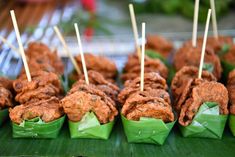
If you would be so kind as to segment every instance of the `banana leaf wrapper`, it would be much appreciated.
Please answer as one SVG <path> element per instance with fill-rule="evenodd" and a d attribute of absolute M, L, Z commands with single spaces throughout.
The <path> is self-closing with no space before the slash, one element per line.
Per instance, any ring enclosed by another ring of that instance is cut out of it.
<path fill-rule="evenodd" d="M 2 109 L 4 110 L 0 110 L 0 127 L 8 117 L 8 109 Z"/>
<path fill-rule="evenodd" d="M 235 135 L 235 115 L 229 115 L 229 127 L 233 135 L 234 137 Z"/>
<path fill-rule="evenodd" d="M 149 143 L 159 145 L 163 145 L 165 141 L 173 127 L 176 121 L 169 123 L 164 123 L 161 119 L 149 118 L 142 117 L 139 121 L 135 121 L 126 119 L 123 115 L 121 115 L 122 123 L 123 123 L 124 131 L 126 135 L 127 139 L 128 142 L 133 143 Z"/>
<path fill-rule="evenodd" d="M 56 138 L 58 135 L 63 125 L 65 118 L 65 116 L 51 122 L 46 123 L 41 120 L 42 119 L 38 117 L 30 120 L 26 120 L 24 121 L 19 125 L 15 123 L 12 123 L 13 133 L 13 138 Z"/>
<path fill-rule="evenodd" d="M 235 65 L 232 64 L 225 61 L 226 60 L 221 60 L 221 62 L 223 69 L 223 76 L 225 79 L 226 82 L 229 72 L 231 72 L 234 68 L 235 70 Z"/>
<path fill-rule="evenodd" d="M 206 138 L 221 139 L 223 134 L 223 133 L 226 123 L 228 116 L 229 115 L 220 115 L 219 112 L 219 106 L 216 104 L 218 103 L 210 102 L 205 102 L 199 109 L 199 110 L 195 116 L 191 124 L 185 127 L 180 125 L 179 127 L 183 137 L 195 137 Z"/>
<path fill-rule="evenodd" d="M 173 66 L 174 65 L 169 64 L 169 62 L 159 53 L 153 50 L 147 49 L 145 52 L 146 55 L 151 58 L 154 59 L 156 58 L 161 60 L 167 67 L 169 71 L 167 79 L 167 83 L 170 84 L 176 72 Z"/>
<path fill-rule="evenodd" d="M 71 138 L 83 138 L 96 139 L 100 139 L 107 140 L 109 137 L 112 131 L 115 121 L 110 122 L 105 124 L 100 124 L 100 123 L 97 118 L 93 112 L 87 112 L 84 116 L 81 121 L 77 122 L 75 122 L 69 121 L 69 125 L 70 135 Z"/>

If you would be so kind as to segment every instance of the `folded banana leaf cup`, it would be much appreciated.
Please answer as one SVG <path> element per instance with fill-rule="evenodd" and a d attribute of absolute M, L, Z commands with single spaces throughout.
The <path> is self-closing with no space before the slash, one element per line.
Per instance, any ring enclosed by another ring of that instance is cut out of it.
<path fill-rule="evenodd" d="M 165 141 L 173 127 L 176 121 L 168 123 L 164 123 L 161 119 L 149 118 L 141 117 L 139 121 L 130 120 L 126 119 L 122 114 L 121 117 L 124 129 L 125 134 L 127 138 L 127 141 L 131 143 L 147 143 L 159 145 L 163 145 Z"/>
<path fill-rule="evenodd" d="M 62 127 L 66 116 L 64 116 L 51 122 L 46 123 L 41 120 L 42 119 L 38 117 L 30 120 L 26 120 L 24 121 L 19 125 L 13 122 L 12 121 L 13 134 L 13 138 L 54 138 L 58 137 L 60 131 Z"/>
<path fill-rule="evenodd" d="M 221 139 L 223 134 L 226 123 L 228 116 L 229 115 L 220 115 L 219 112 L 219 105 L 218 107 L 217 103 L 211 102 L 205 102 L 199 109 L 199 110 L 195 116 L 191 124 L 187 126 L 183 126 L 179 125 L 180 130 L 184 138 L 185 137 L 195 137 L 206 138 Z"/>
<path fill-rule="evenodd" d="M 234 137 L 235 135 L 235 115 L 230 114 L 229 117 L 229 127 Z"/>
<path fill-rule="evenodd" d="M 8 117 L 8 109 L 4 109 L 0 110 L 0 126 L 3 124 Z"/>
<path fill-rule="evenodd" d="M 104 124 L 100 124 L 100 123 L 96 116 L 93 112 L 87 112 L 83 117 L 81 121 L 77 122 L 73 122 L 69 120 L 69 124 L 70 136 L 72 138 L 83 138 L 96 139 L 100 139 L 107 140 L 109 137 L 112 131 L 113 125 L 114 127 L 115 120 L 111 122 Z"/>

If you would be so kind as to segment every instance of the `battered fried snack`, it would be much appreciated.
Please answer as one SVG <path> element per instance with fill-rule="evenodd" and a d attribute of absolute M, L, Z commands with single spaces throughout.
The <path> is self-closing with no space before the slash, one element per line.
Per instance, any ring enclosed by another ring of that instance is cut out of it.
<path fill-rule="evenodd" d="M 116 102 L 117 102 L 117 98 L 119 91 L 119 87 L 108 81 L 98 72 L 91 70 L 89 70 L 88 73 L 89 83 L 95 85 L 98 89 L 102 91 L 113 100 Z M 73 85 L 71 90 L 75 90 L 76 88 L 76 86 L 78 86 L 82 84 L 85 84 L 85 78 L 83 75 L 80 80 L 73 84 Z"/>
<path fill-rule="evenodd" d="M 115 105 L 115 102 L 103 92 L 101 90 L 97 89 L 95 85 L 89 84 L 91 85 L 81 84 L 78 86 L 76 86 L 70 90 L 66 97 L 61 100 L 61 105 L 63 106 L 64 110 L 64 111 L 67 115 L 70 121 L 77 122 L 81 120 L 84 115 L 88 112 L 94 112 L 97 117 L 97 118 L 101 124 L 107 123 L 113 121 L 118 112 Z"/>
<path fill-rule="evenodd" d="M 56 74 L 62 75 L 64 71 L 64 66 L 62 61 L 58 56 L 56 51 L 54 52 L 53 52 L 44 44 L 42 43 L 33 42 L 29 43 L 28 47 L 26 50 L 26 55 L 27 57 L 30 70 L 32 71 L 45 70 L 43 71 L 58 73 Z M 24 69 L 23 68 L 21 73 L 25 73 Z"/>
<path fill-rule="evenodd" d="M 140 66 L 140 62 L 138 56 L 136 54 L 132 54 L 128 56 L 128 60 L 124 68 L 124 72 L 121 77 L 123 81 L 132 80 L 139 76 L 141 70 Z M 158 59 L 152 59 L 146 56 L 145 57 L 145 73 L 153 72 L 157 72 L 163 77 L 166 79 L 168 75 L 168 69 L 162 61 Z"/>
<path fill-rule="evenodd" d="M 174 98 L 176 103 L 178 102 L 180 96 L 184 90 L 186 85 L 188 84 L 188 81 L 192 80 L 198 77 L 198 71 L 199 71 L 197 67 L 191 66 L 185 66 L 182 68 L 177 72 L 172 80 L 171 84 L 171 88 L 172 94 Z M 214 75 L 207 71 L 203 70 L 202 73 L 202 77 L 204 80 L 211 81 L 217 81 L 217 80 L 214 76 Z"/>
<path fill-rule="evenodd" d="M 218 39 L 217 39 L 213 37 L 208 37 L 207 40 L 207 46 L 212 48 L 217 55 L 218 51 L 219 53 L 224 44 L 227 44 L 232 45 L 233 43 L 233 38 L 229 36 L 219 36 Z M 201 45 L 202 45 L 203 41 L 203 37 L 201 37 L 197 39 L 198 44 Z"/>
<path fill-rule="evenodd" d="M 235 70 L 232 70 L 229 74 L 227 82 L 227 87 L 229 95 L 230 111 L 231 114 L 235 115 Z"/>
<path fill-rule="evenodd" d="M 144 76 L 144 90 L 146 91 L 154 89 L 160 89 L 167 90 L 167 87 L 166 80 L 159 75 L 159 74 L 155 72 L 150 72 L 152 73 L 146 73 Z M 118 98 L 119 102 L 122 104 L 124 104 L 127 98 L 132 94 L 140 90 L 140 77 L 138 77 L 133 80 L 126 81 L 124 85 L 126 87 L 119 93 Z"/>
<path fill-rule="evenodd" d="M 58 96 L 62 93 L 62 89 L 58 75 L 51 73 L 43 71 L 35 71 L 37 72 L 32 72 L 31 75 L 32 81 L 30 82 L 28 81 L 26 76 L 25 74 L 20 76 L 18 79 L 13 82 L 13 87 L 17 94 L 15 98 L 16 101 L 21 103 L 22 104 L 30 101 L 34 99 L 37 101 L 38 100 L 51 98 L 49 97 L 54 96 Z"/>
<path fill-rule="evenodd" d="M 0 77 L 0 109 L 2 109 L 6 108 L 11 107 L 13 106 L 12 101 L 13 96 L 11 92 L 12 90 L 12 82 L 11 80 L 4 77 Z"/>
<path fill-rule="evenodd" d="M 10 114 L 9 114 L 11 121 L 17 124 L 19 124 L 23 122 L 25 120 L 29 120 L 34 118 L 39 117 L 45 122 L 50 122 L 61 117 L 63 114 L 63 108 L 60 106 L 59 99 L 55 97 L 51 97 L 50 99 L 47 99 L 34 102 L 35 103 L 29 102 L 25 103 L 15 107 L 14 108 L 9 110 Z"/>
<path fill-rule="evenodd" d="M 185 45 L 179 49 L 176 53 L 173 59 L 173 63 L 176 70 L 177 71 L 179 71 L 182 67 L 187 66 L 194 66 L 199 67 L 201 55 L 201 47 L 197 46 L 195 49 L 192 45 Z M 222 69 L 219 58 L 216 54 L 215 56 L 213 49 L 209 48 L 206 48 L 204 59 L 204 64 L 211 64 L 213 67 L 213 72 L 212 72 L 217 79 L 218 80 L 220 79 L 222 71 Z"/>
<path fill-rule="evenodd" d="M 194 79 L 184 90 L 181 102 L 179 100 L 178 108 L 179 106 L 180 110 L 179 123 L 183 126 L 188 126 L 192 121 L 195 115 L 202 104 L 206 102 L 216 102 L 219 106 L 220 110 L 220 114 L 228 114 L 227 103 L 228 105 L 228 92 L 226 88 L 220 83 L 212 81 L 207 81 L 200 79 Z"/>
<path fill-rule="evenodd" d="M 118 73 L 117 68 L 114 62 L 107 58 L 102 56 L 96 56 L 89 53 L 85 53 L 84 56 L 86 63 L 87 70 L 93 70 L 98 72 L 102 74 L 106 80 L 114 80 L 117 74 Z M 80 69 L 82 69 L 82 65 L 81 56 L 79 55 L 75 57 L 75 59 L 77 62 Z M 79 77 L 77 75 L 77 81 Z"/>
<path fill-rule="evenodd" d="M 171 108 L 170 104 L 167 102 L 162 98 L 155 95 L 149 94 L 149 91 L 140 92 L 140 91 L 133 94 L 128 98 L 123 106 L 121 113 L 128 119 L 130 120 L 134 120 L 138 121 L 141 117 L 145 117 L 152 118 L 161 119 L 165 122 L 170 122 L 174 121 L 174 115 Z M 154 93 L 153 91 L 150 93 Z"/>
<path fill-rule="evenodd" d="M 152 49 L 158 52 L 165 57 L 168 57 L 170 52 L 173 50 L 173 46 L 172 42 L 171 42 L 165 38 L 161 36 L 155 35 L 147 35 L 147 38 L 146 49 Z"/>

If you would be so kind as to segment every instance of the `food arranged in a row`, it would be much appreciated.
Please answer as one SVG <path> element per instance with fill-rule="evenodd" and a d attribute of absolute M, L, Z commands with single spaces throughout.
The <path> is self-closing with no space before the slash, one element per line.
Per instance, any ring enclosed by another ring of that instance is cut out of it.
<path fill-rule="evenodd" d="M 235 66 L 232 64 L 234 60 L 234 45 L 231 37 L 214 36 L 207 39 L 211 10 L 209 10 L 206 24 L 204 37 L 197 39 L 194 33 L 192 40 L 186 41 L 179 50 L 174 53 L 173 66 L 168 61 L 174 49 L 170 41 L 160 36 L 154 35 L 148 35 L 145 44 L 145 23 L 142 24 L 142 41 L 141 46 L 136 42 L 136 52 L 129 55 L 120 77 L 124 86 L 122 90 L 115 84 L 118 76 L 118 71 L 114 62 L 103 56 L 96 56 L 91 53 L 83 53 L 78 27 L 74 24 L 80 50 L 80 55 L 73 57 L 69 52 L 62 36 L 57 27 L 55 30 L 66 50 L 74 66 L 75 70 L 68 76 L 70 80 L 70 89 L 66 91 L 62 76 L 64 72 L 64 64 L 55 51 L 51 51 L 45 44 L 35 42 L 28 44 L 28 48 L 19 50 L 24 63 L 24 67 L 17 78 L 13 81 L 3 77 L 0 78 L 0 125 L 7 117 L 9 108 L 9 116 L 12 123 L 13 137 L 18 138 L 57 138 L 67 116 L 71 138 L 85 138 L 108 139 L 119 114 L 121 116 L 123 127 L 128 141 L 138 143 L 151 143 L 163 145 L 174 125 L 178 124 L 181 132 L 184 137 L 216 138 L 221 140 L 228 117 L 231 130 L 235 136 L 235 97 L 234 93 L 235 87 Z M 14 28 L 17 34 L 18 29 L 13 17 Z M 175 72 L 173 79 L 169 79 L 174 68 Z M 134 31 L 136 41 L 139 33 Z M 18 38 L 20 48 L 22 43 Z M 172 93 L 173 100 L 169 94 Z M 134 9 L 130 5 L 130 10 Z"/>

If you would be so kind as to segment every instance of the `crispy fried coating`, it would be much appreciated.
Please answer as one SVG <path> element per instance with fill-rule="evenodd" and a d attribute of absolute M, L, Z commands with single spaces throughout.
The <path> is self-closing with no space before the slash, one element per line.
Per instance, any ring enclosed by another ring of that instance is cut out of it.
<path fill-rule="evenodd" d="M 108 96 L 116 102 L 117 102 L 117 98 L 119 91 L 119 87 L 112 83 L 108 81 L 98 72 L 91 70 L 88 71 L 89 83 L 94 85 L 99 89 L 102 91 Z M 75 88 L 75 86 L 79 86 L 81 84 L 85 84 L 85 78 L 83 75 L 80 80 L 73 84 L 72 88 Z"/>
<path fill-rule="evenodd" d="M 109 97 L 102 91 L 96 88 L 96 86 L 91 84 L 90 85 L 82 84 L 78 85 L 80 86 L 76 86 L 70 90 L 67 96 L 61 100 L 61 104 L 63 107 L 65 112 L 68 116 L 69 120 L 76 122 L 81 120 L 85 113 L 90 112 L 90 111 L 94 112 L 98 119 L 100 123 L 104 124 L 105 123 L 113 121 L 118 112 L 115 105 L 114 101 Z"/>
<path fill-rule="evenodd" d="M 197 67 L 191 66 L 185 66 L 182 68 L 177 72 L 172 80 L 171 84 L 171 88 L 173 97 L 177 100 L 182 93 L 186 86 L 188 81 L 191 79 L 197 78 L 198 76 L 198 71 L 199 71 Z M 208 81 L 214 81 L 218 80 L 214 77 L 214 75 L 207 71 L 203 70 L 202 73 L 202 78 Z"/>
<path fill-rule="evenodd" d="M 230 108 L 228 109 L 230 109 L 230 113 L 234 115 L 235 115 L 235 70 L 233 70 L 229 73 L 227 83 L 227 87 L 229 95 Z"/>
<path fill-rule="evenodd" d="M 220 114 L 228 114 L 228 108 L 227 110 L 228 100 L 228 92 L 226 88 L 225 88 L 223 84 L 212 81 L 208 81 L 202 80 L 204 81 L 200 81 L 200 83 L 192 83 L 194 84 L 198 84 L 191 87 L 190 86 L 191 90 L 186 89 L 189 93 L 186 98 L 181 107 L 179 119 L 179 123 L 184 126 L 188 126 L 192 121 L 194 117 L 201 105 L 205 102 L 216 102 L 219 106 L 220 110 Z"/>
<path fill-rule="evenodd" d="M 132 54 L 128 56 L 128 60 L 124 68 L 124 72 L 121 76 L 121 78 L 123 81 L 132 80 L 139 76 L 140 74 L 141 69 L 140 66 L 140 62 L 138 56 L 136 54 Z M 162 61 L 158 59 L 152 59 L 146 56 L 145 59 L 145 73 L 153 72 L 157 72 L 163 77 L 166 79 L 168 75 L 168 70 L 164 63 L 160 62 Z"/>
<path fill-rule="evenodd" d="M 1 86 L 0 87 L 0 109 L 5 109 L 3 108 L 11 107 L 13 106 L 12 101 L 12 97 L 13 99 L 12 93 L 7 89 Z"/>
<path fill-rule="evenodd" d="M 144 91 L 147 91 L 153 89 L 161 89 L 166 90 L 168 88 L 166 82 L 167 81 L 158 74 L 159 73 L 152 72 L 150 73 L 146 73 L 144 76 Z M 119 102 L 122 104 L 124 104 L 126 100 L 129 96 L 130 95 L 140 90 L 140 77 L 138 77 L 133 80 L 126 81 L 124 85 L 126 87 L 119 93 L 118 98 Z"/>
<path fill-rule="evenodd" d="M 34 102 L 35 103 L 29 102 L 25 104 L 22 104 L 13 108 L 13 109 L 8 110 L 10 111 L 9 115 L 11 120 L 12 121 L 17 124 L 19 124 L 25 120 L 29 120 L 34 118 L 39 117 L 45 122 L 50 122 L 61 117 L 63 114 L 63 109 L 60 105 L 60 103 L 59 99 L 55 97 L 51 97 L 50 99 L 47 99 Z"/>
<path fill-rule="evenodd" d="M 187 45 L 182 47 L 176 52 L 176 53 L 173 59 L 173 63 L 176 70 L 179 71 L 182 67 L 187 66 L 192 66 L 199 67 L 201 55 L 201 47 L 197 46 L 196 48 L 192 47 L 192 45 Z M 222 71 L 222 69 L 219 58 L 216 54 L 215 56 L 213 49 L 209 48 L 206 48 L 204 60 L 204 64 L 212 64 L 213 66 L 213 72 L 212 72 L 217 79 L 218 80 L 220 79 Z"/>
<path fill-rule="evenodd" d="M 45 44 L 37 42 L 32 42 L 28 44 L 28 48 L 26 50 L 26 54 L 28 61 L 30 71 L 34 71 L 43 70 L 49 72 L 53 72 L 62 75 L 64 71 L 64 66 L 62 61 L 58 56 L 56 51 L 54 52 L 51 51 Z M 23 68 L 21 74 L 25 73 L 25 71 Z"/>
<path fill-rule="evenodd" d="M 13 87 L 17 94 L 15 98 L 16 101 L 21 103 L 22 104 L 32 100 L 33 99 L 38 100 L 51 98 L 49 97 L 54 96 L 58 96 L 62 93 L 62 89 L 58 75 L 54 74 L 56 73 L 51 73 L 43 71 L 37 71 L 31 73 L 32 80 L 30 83 L 27 79 L 26 75 L 21 75 L 18 79 L 13 82 Z"/>
<path fill-rule="evenodd" d="M 117 74 L 118 73 L 117 68 L 114 62 L 107 58 L 103 56 L 96 56 L 90 53 L 85 53 L 84 56 L 86 63 L 87 70 L 92 70 L 96 71 L 100 73 L 104 76 L 104 78 L 108 80 L 111 79 L 115 79 L 115 78 Z M 75 57 L 75 59 L 77 62 L 80 69 L 82 69 L 82 65 L 81 56 L 79 55 Z"/>
<path fill-rule="evenodd" d="M 132 95 L 128 98 L 123 106 L 121 113 L 128 119 L 131 120 L 138 120 L 142 117 L 146 117 L 151 118 L 161 119 L 165 122 L 170 122 L 174 121 L 174 115 L 171 108 L 170 104 L 165 101 L 161 98 L 157 96 L 153 96 L 146 93 L 149 93 L 145 91 L 146 92 L 137 92 Z"/>
<path fill-rule="evenodd" d="M 152 49 L 158 52 L 165 57 L 168 57 L 170 53 L 173 49 L 173 45 L 172 42 L 161 36 L 155 35 L 147 35 L 147 38 L 146 49 Z"/>

